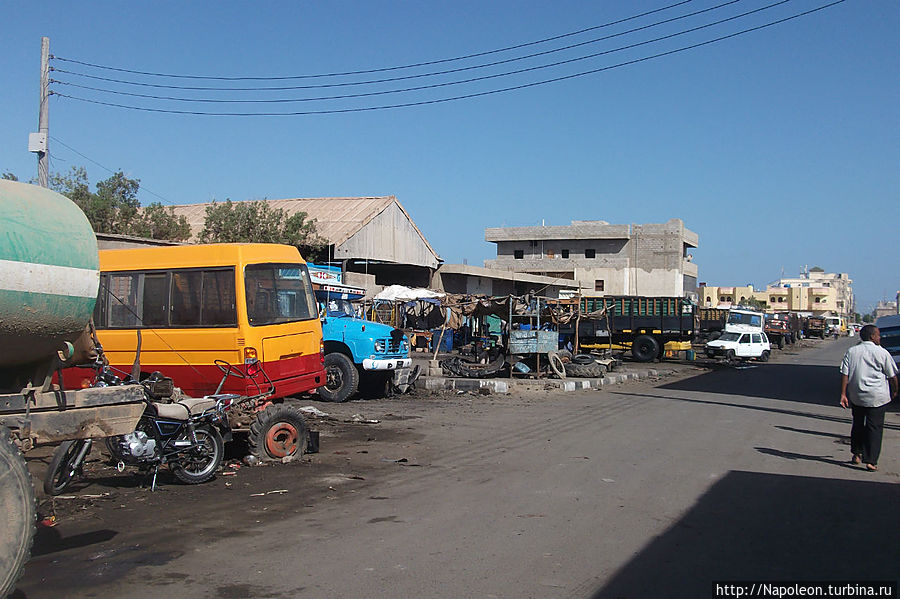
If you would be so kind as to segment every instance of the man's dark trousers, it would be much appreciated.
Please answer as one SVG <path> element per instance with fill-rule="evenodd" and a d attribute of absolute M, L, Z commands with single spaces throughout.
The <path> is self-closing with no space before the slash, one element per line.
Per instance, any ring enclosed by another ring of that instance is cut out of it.
<path fill-rule="evenodd" d="M 851 403 L 853 422 L 851 430 L 851 452 L 855 455 L 861 455 L 863 463 L 877 465 L 881 450 L 884 420 L 888 404 L 877 407 L 864 407 Z"/>

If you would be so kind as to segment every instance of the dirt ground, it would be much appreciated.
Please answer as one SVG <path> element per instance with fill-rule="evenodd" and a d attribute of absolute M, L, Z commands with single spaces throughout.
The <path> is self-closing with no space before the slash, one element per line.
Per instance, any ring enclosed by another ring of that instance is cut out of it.
<path fill-rule="evenodd" d="M 239 438 L 226 446 L 226 459 L 219 474 L 207 483 L 193 486 L 182 484 L 165 469 L 160 471 L 157 490 L 151 492 L 149 477 L 129 468 L 120 473 L 110 461 L 101 443 L 95 443 L 83 476 L 60 497 L 46 497 L 40 487 L 54 448 L 38 448 L 27 455 L 29 467 L 34 476 L 40 517 L 30 562 L 13 598 L 61 597 L 69 588 L 101 585 L 141 566 L 162 565 L 195 548 L 224 537 L 255 536 L 261 527 L 291 516 L 312 513 L 316 508 L 351 494 L 378 500 L 367 488 L 403 469 L 429 465 L 435 457 L 428 438 L 449 435 L 460 418 L 488 419 L 495 404 L 531 406 L 561 392 L 547 387 L 498 396 L 456 391 L 431 393 L 423 390 L 395 397 L 334 404 L 319 401 L 316 395 L 288 400 L 299 408 L 310 406 L 328 415 L 307 415 L 310 430 L 320 432 L 319 452 L 288 463 L 265 463 L 254 467 L 242 463 L 247 447 Z M 712 367 L 708 364 L 668 362 L 654 365 L 626 365 L 630 371 L 642 367 L 666 371 L 671 379 L 695 375 Z M 154 576 L 166 577 L 165 568 L 159 568 Z"/>

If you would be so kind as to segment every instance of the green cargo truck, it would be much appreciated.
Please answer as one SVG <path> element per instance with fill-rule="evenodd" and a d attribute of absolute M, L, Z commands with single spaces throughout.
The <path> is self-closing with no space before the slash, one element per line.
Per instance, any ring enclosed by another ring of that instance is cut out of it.
<path fill-rule="evenodd" d="M 579 346 L 584 347 L 617 347 L 629 349 L 636 361 L 649 362 L 662 357 L 666 350 L 689 350 L 695 335 L 695 304 L 684 297 L 614 296 L 582 296 L 580 300 L 580 318 L 577 323 Z M 571 324 L 560 328 L 560 333 L 574 333 L 575 325 Z"/>

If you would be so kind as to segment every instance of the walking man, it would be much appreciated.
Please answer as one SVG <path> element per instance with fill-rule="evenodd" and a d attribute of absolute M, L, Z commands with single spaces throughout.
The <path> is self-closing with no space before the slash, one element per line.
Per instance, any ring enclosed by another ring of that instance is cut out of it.
<path fill-rule="evenodd" d="M 898 394 L 898 369 L 889 352 L 880 346 L 880 332 L 876 326 L 869 324 L 860 329 L 861 342 L 848 350 L 843 359 L 840 369 L 842 376 L 840 405 L 844 408 L 850 407 L 852 411 L 851 448 L 853 465 L 863 463 L 868 471 L 876 471 L 882 443 L 884 418 L 887 406 Z"/>

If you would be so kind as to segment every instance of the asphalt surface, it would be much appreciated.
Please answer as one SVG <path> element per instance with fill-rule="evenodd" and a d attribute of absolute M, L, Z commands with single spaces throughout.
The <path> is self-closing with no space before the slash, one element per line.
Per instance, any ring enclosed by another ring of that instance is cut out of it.
<path fill-rule="evenodd" d="M 196 488 L 171 484 L 154 493 L 112 477 L 79 489 L 60 519 L 58 527 L 39 531 L 34 557 L 14 597 L 276 597 L 497 597 L 502 598 L 711 597 L 713 581 L 896 580 L 900 561 L 900 415 L 894 406 L 887 416 L 883 454 L 876 474 L 849 464 L 849 412 L 838 407 L 840 357 L 856 338 L 809 343 L 801 352 L 778 352 L 773 362 L 707 370 L 682 366 L 680 376 L 613 386 L 602 391 L 513 393 L 507 396 L 451 395 L 315 406 L 341 418 L 362 411 L 381 422 L 348 429 L 321 423 L 323 452 L 304 463 L 245 469 Z M 77 494 L 101 496 L 93 502 L 79 501 Z"/>

